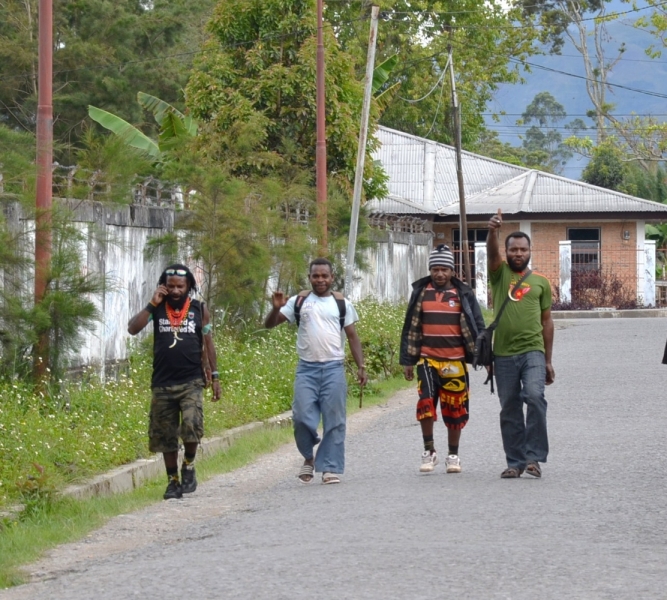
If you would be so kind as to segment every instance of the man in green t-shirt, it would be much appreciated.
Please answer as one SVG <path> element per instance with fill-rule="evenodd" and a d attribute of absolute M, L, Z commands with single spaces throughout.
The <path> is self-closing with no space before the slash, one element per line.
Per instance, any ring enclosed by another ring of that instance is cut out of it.
<path fill-rule="evenodd" d="M 487 243 L 488 267 L 494 307 L 499 308 L 508 294 L 510 298 L 494 333 L 494 370 L 501 407 L 500 416 L 501 433 L 508 467 L 501 474 L 501 478 L 518 478 L 524 472 L 536 477 L 541 477 L 540 463 L 546 462 L 549 447 L 546 420 L 547 404 L 544 393 L 546 385 L 553 383 L 555 374 L 551 361 L 553 344 L 554 326 L 551 314 L 551 287 L 547 277 L 533 271 L 523 281 L 515 293 L 510 293 L 528 269 L 531 256 L 530 237 L 521 231 L 510 233 L 505 240 L 506 262 L 501 257 L 499 243 L 500 229 L 502 225 L 502 214 L 500 210 L 489 221 Z M 524 402 L 527 406 L 525 419 L 523 409 Z"/>

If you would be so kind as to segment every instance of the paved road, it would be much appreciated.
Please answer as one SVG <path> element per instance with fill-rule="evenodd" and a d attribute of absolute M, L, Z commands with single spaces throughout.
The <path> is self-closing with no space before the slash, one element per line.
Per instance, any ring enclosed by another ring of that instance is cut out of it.
<path fill-rule="evenodd" d="M 667 597 L 667 489 L 666 396 L 667 366 L 659 365 L 667 332 L 667 319 L 604 319 L 558 322 L 555 349 L 556 384 L 548 389 L 551 454 L 542 479 L 500 480 L 504 462 L 497 422 L 497 397 L 490 395 L 479 372 L 474 378 L 471 422 L 464 432 L 461 449 L 463 473 L 446 475 L 441 466 L 432 475 L 419 475 L 420 435 L 413 414 L 413 392 L 399 394 L 384 407 L 369 409 L 351 419 L 346 477 L 340 486 L 298 486 L 293 477 L 299 462 L 291 445 L 241 471 L 206 482 L 189 502 L 168 502 L 133 516 L 123 542 L 105 555 L 86 550 L 85 542 L 60 556 L 56 550 L 38 582 L 0 593 L 2 599 L 194 599 L 434 599 L 655 599 Z M 161 538 L 147 534 L 170 520 L 200 510 L 202 517 L 179 532 L 167 531 Z M 444 450 L 444 427 L 438 425 L 435 444 Z M 80 557 L 78 563 L 67 563 L 74 553 Z M 215 514 L 210 505 L 225 506 Z"/>

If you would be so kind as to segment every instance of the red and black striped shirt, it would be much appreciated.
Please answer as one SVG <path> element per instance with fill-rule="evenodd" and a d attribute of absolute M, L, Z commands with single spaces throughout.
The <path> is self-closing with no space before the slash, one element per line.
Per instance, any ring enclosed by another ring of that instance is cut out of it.
<path fill-rule="evenodd" d="M 422 306 L 422 337 L 421 356 L 435 359 L 454 360 L 461 360 L 465 358 L 464 343 L 460 323 L 462 309 L 458 292 L 455 287 L 442 291 L 437 291 L 432 284 L 428 284 L 424 291 Z"/>

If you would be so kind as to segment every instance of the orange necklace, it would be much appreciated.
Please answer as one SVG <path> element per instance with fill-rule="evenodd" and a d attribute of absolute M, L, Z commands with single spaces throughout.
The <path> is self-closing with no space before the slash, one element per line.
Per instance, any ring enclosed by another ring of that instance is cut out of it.
<path fill-rule="evenodd" d="M 174 334 L 174 341 L 170 348 L 174 347 L 179 340 L 182 341 L 182 338 L 178 337 L 178 333 L 183 322 L 188 313 L 191 302 L 190 296 L 188 297 L 183 307 L 179 310 L 174 309 L 166 302 L 166 313 L 170 323 L 171 329 Z"/>

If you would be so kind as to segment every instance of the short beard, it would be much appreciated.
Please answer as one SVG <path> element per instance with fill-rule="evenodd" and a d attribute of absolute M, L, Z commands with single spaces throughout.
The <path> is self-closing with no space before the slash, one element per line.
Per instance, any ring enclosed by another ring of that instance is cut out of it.
<path fill-rule="evenodd" d="M 174 299 L 169 296 L 167 296 L 167 302 L 172 308 L 176 310 L 180 310 L 184 305 L 187 300 L 188 296 L 188 294 L 184 294 L 180 299 L 176 300 Z"/>
<path fill-rule="evenodd" d="M 527 267 L 530 262 L 530 256 L 522 263 L 517 268 L 512 261 L 508 261 L 508 264 L 510 268 L 513 272 L 520 273 L 524 271 Z"/>

